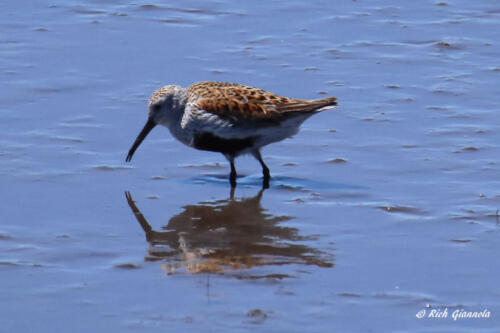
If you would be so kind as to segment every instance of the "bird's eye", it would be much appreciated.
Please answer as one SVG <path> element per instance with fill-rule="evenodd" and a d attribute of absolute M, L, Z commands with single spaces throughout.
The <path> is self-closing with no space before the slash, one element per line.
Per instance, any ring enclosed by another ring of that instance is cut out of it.
<path fill-rule="evenodd" d="M 159 104 L 156 104 L 153 106 L 153 110 L 156 112 L 160 110 L 160 105 Z"/>

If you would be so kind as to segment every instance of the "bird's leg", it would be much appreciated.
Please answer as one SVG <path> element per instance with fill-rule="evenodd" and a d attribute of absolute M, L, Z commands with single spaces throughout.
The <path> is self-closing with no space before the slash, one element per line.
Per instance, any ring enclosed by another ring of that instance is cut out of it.
<path fill-rule="evenodd" d="M 263 160 L 259 150 L 257 150 L 252 153 L 254 157 L 258 160 L 262 167 L 263 175 L 263 187 L 264 189 L 269 188 L 270 173 L 269 169 Z"/>
<path fill-rule="evenodd" d="M 236 181 L 237 175 L 234 163 L 234 156 L 232 155 L 225 155 L 225 156 L 228 160 L 230 163 L 231 171 L 229 177 L 230 183 L 232 188 L 236 187 Z"/>
<path fill-rule="evenodd" d="M 231 187 L 236 187 L 236 179 L 237 175 L 236 170 L 234 164 L 234 160 L 231 160 L 230 163 L 231 165 L 230 180 Z"/>

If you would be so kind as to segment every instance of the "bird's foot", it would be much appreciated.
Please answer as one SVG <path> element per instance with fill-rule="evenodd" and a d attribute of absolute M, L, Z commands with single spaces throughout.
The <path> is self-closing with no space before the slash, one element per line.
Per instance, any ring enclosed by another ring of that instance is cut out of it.
<path fill-rule="evenodd" d="M 271 176 L 270 178 L 270 173 L 268 168 L 264 168 L 266 169 L 263 169 L 263 189 L 268 189 Z"/>
<path fill-rule="evenodd" d="M 232 188 L 236 187 L 237 184 L 236 179 L 237 177 L 236 172 L 231 172 L 229 178 L 230 184 Z"/>

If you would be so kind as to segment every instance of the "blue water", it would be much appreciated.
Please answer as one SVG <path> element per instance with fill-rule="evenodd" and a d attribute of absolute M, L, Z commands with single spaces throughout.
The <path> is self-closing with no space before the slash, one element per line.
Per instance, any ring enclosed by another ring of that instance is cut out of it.
<path fill-rule="evenodd" d="M 5 332 L 202 331 L 330 331 L 495 332 L 500 325 L 499 248 L 500 216 L 500 124 L 498 110 L 500 4 L 493 1 L 305 1 L 233 2 L 173 1 L 168 3 L 91 0 L 41 2 L 28 0 L 0 2 L 0 297 L 0 326 Z M 158 87 L 173 83 L 185 86 L 200 80 L 222 80 L 250 84 L 287 96 L 310 98 L 338 95 L 339 108 L 310 117 L 296 137 L 264 148 L 263 156 L 273 175 L 269 189 L 261 191 L 261 167 L 251 156 L 238 159 L 239 185 L 232 194 L 226 178 L 230 169 L 222 155 L 192 150 L 175 141 L 165 129 L 155 129 L 137 151 L 131 164 L 124 163 L 126 153 L 145 121 L 147 97 Z M 453 310 L 490 311 L 490 318 L 453 320 Z M 431 309 L 448 309 L 448 318 L 428 318 Z M 422 320 L 415 316 L 420 310 L 427 310 Z"/>

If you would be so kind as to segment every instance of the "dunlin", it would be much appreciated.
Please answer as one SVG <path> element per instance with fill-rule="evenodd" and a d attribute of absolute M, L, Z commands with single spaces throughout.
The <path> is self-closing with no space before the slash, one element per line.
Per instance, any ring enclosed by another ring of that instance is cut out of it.
<path fill-rule="evenodd" d="M 186 88 L 175 85 L 167 85 L 155 91 L 149 100 L 147 121 L 129 151 L 125 161 L 130 161 L 136 149 L 152 129 L 159 124 L 168 128 L 173 136 L 181 142 L 193 148 L 222 153 L 231 164 L 230 181 L 232 187 L 236 186 L 236 172 L 234 161 L 237 156 L 250 153 L 259 161 L 262 167 L 264 179 L 263 185 L 266 189 L 269 185 L 270 173 L 260 154 L 260 149 L 264 146 L 290 137 L 297 133 L 301 124 L 309 117 L 318 112 L 337 106 L 337 97 L 329 97 L 311 100 L 280 96 L 261 89 L 236 83 L 206 81 L 193 84 Z"/>

